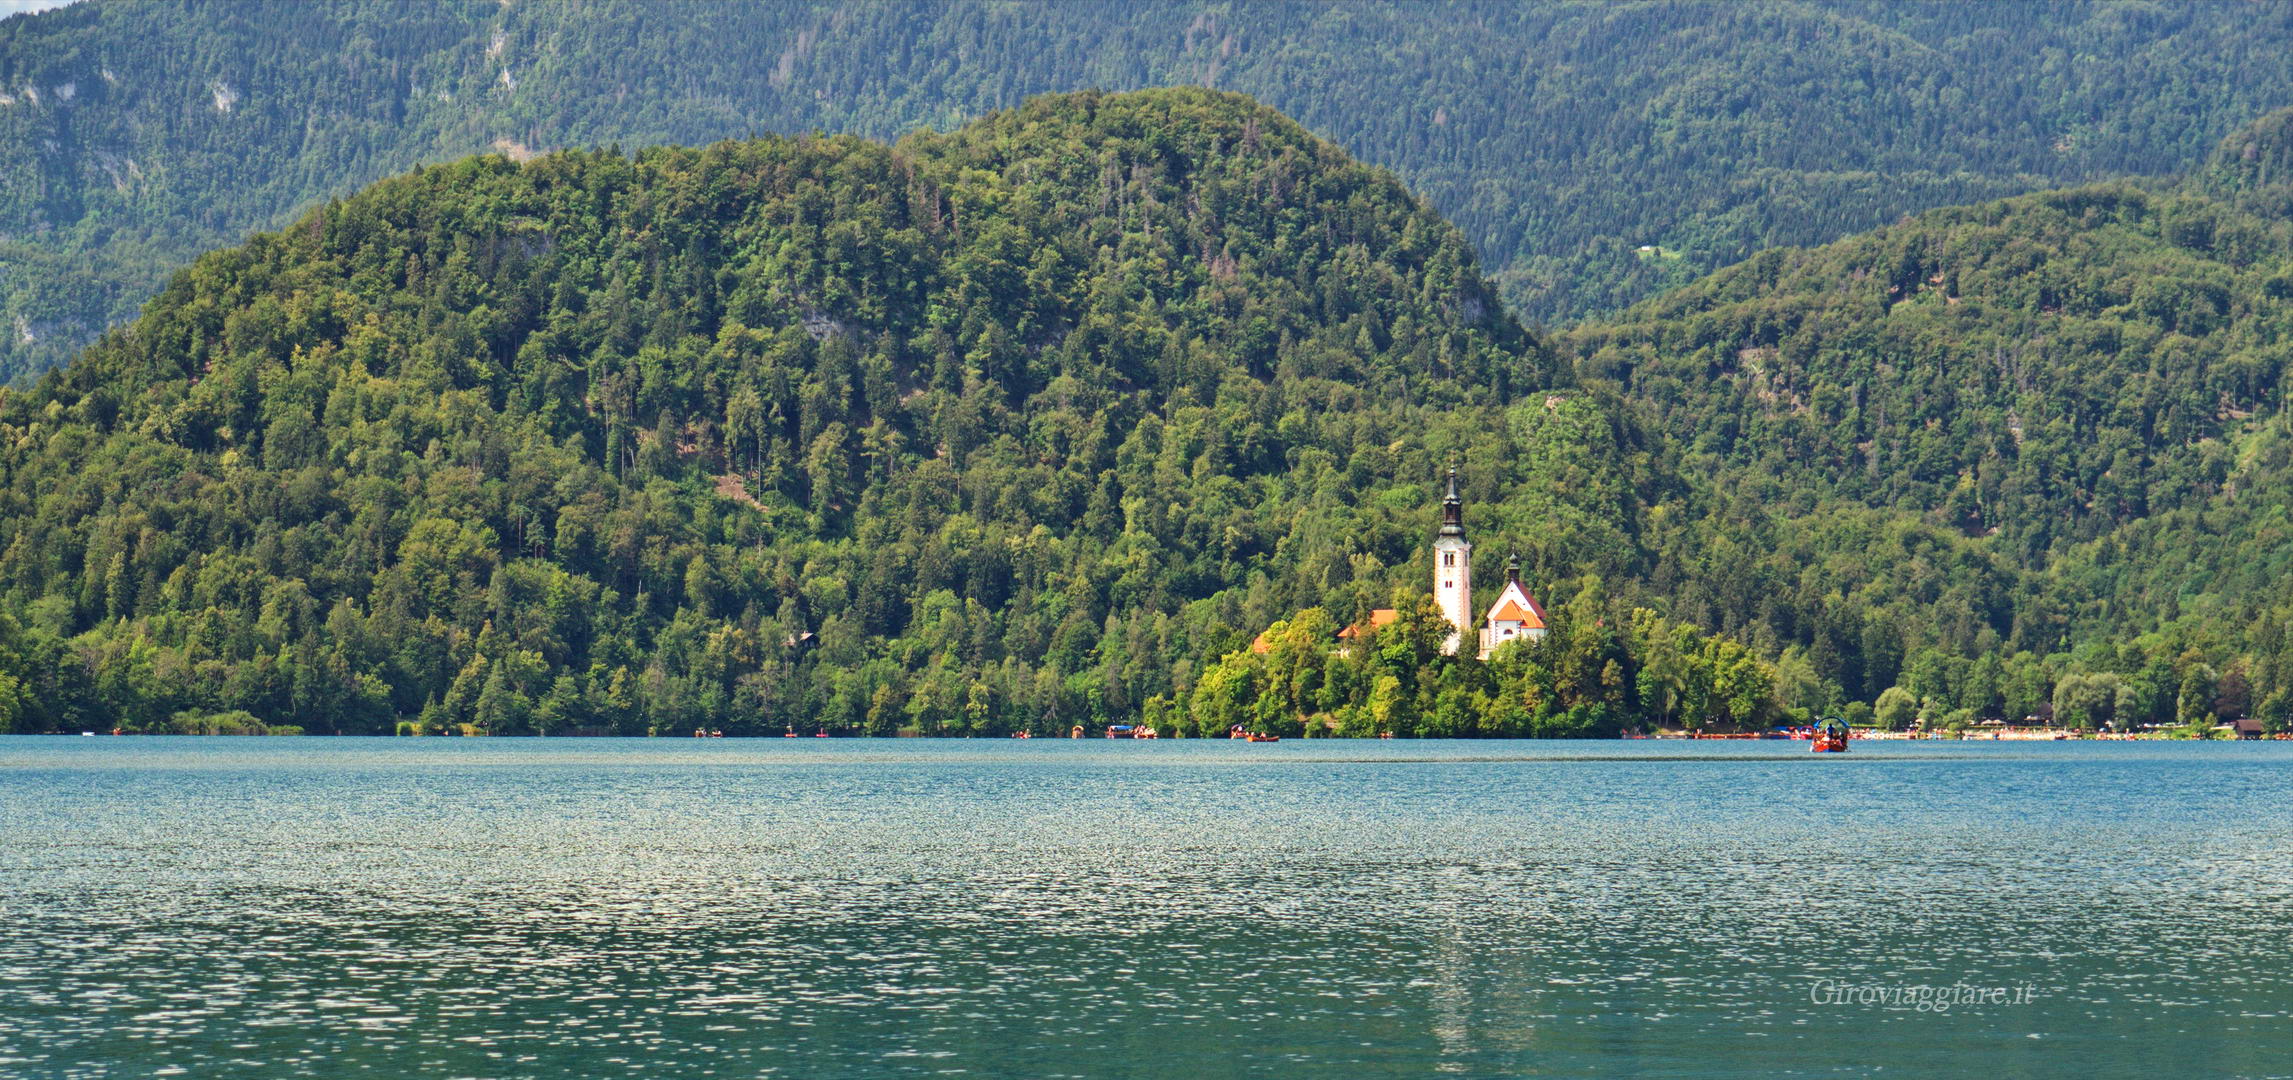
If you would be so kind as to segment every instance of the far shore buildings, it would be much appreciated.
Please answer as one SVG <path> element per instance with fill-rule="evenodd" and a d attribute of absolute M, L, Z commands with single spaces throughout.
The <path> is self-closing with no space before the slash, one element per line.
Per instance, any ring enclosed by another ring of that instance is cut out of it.
<path fill-rule="evenodd" d="M 1458 491 L 1455 468 L 1448 472 L 1439 525 L 1431 550 L 1435 600 L 1454 629 L 1444 643 L 1444 654 L 1455 655 L 1467 640 L 1473 641 L 1477 658 L 1486 659 L 1498 647 L 1512 640 L 1540 641 L 1548 631 L 1544 609 L 1520 581 L 1518 557 L 1507 561 L 1504 585 L 1486 611 L 1476 615 L 1472 595 L 1472 548 L 1462 524 L 1462 501 Z M 1393 609 L 1375 609 L 1366 620 L 1347 627 L 1337 635 L 1345 643 L 1396 621 L 1399 613 Z M 1264 633 L 1252 645 L 1253 652 L 1267 652 L 1270 645 Z"/>

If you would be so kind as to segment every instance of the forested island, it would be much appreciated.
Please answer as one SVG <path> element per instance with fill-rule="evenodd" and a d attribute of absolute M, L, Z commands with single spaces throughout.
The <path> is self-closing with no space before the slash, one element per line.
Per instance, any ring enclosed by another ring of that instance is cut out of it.
<path fill-rule="evenodd" d="M 1511 317 L 1464 235 L 1400 182 L 1250 98 L 1206 89 L 1056 95 L 891 145 L 852 136 L 768 137 L 687 148 L 479 156 L 389 179 L 183 270 L 136 321 L 0 404 L 0 719 L 17 731 L 292 725 L 314 733 L 452 732 L 1004 735 L 1154 718 L 1180 731 L 1222 732 L 1229 720 L 1354 736 L 1595 735 L 1659 725 L 1740 727 L 1828 713 L 1942 725 L 2046 711 L 2083 726 L 2290 720 L 2283 382 L 2293 264 L 2286 113 L 2236 133 L 2187 178 L 2104 184 L 1937 211 L 1821 248 L 1769 252 L 1603 322 L 1535 332 Z M 1425 547 L 1441 468 L 1455 461 L 1486 551 L 1517 551 L 1554 615 L 1546 640 L 1479 660 L 1427 652 Z M 1404 615 L 1339 655 L 1329 635 L 1388 605 Z"/>

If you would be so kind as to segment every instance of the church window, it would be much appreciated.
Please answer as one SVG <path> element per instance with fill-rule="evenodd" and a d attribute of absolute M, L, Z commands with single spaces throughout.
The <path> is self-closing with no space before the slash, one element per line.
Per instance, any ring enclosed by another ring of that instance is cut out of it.
<path fill-rule="evenodd" d="M 1453 581 L 1445 581 L 1442 584 L 1442 588 L 1446 590 L 1454 587 Z"/>
<path fill-rule="evenodd" d="M 1443 563 L 1444 567 L 1453 567 L 1455 564 L 1455 552 L 1445 552 L 1443 555 Z"/>

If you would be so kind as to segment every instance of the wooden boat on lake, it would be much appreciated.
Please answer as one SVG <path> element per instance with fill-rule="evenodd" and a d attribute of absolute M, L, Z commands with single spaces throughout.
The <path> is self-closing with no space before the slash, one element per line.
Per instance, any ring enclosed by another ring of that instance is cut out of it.
<path fill-rule="evenodd" d="M 1843 721 L 1836 718 L 1825 718 L 1814 724 L 1810 750 L 1816 753 L 1842 753 L 1847 751 L 1848 727 Z"/>

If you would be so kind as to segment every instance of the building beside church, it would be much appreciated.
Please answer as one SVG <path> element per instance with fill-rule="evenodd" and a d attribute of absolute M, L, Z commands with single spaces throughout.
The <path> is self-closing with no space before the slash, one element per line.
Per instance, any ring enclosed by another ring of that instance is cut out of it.
<path fill-rule="evenodd" d="M 1520 581 L 1518 557 L 1507 560 L 1505 584 L 1487 611 L 1476 613 L 1472 600 L 1471 545 L 1465 534 L 1455 468 L 1450 469 L 1441 510 L 1441 522 L 1432 546 L 1435 596 L 1442 612 L 1455 629 L 1445 643 L 1444 652 L 1453 655 L 1471 641 L 1479 658 L 1485 659 L 1498 647 L 1512 640 L 1538 641 L 1548 632 L 1544 609 Z"/>

